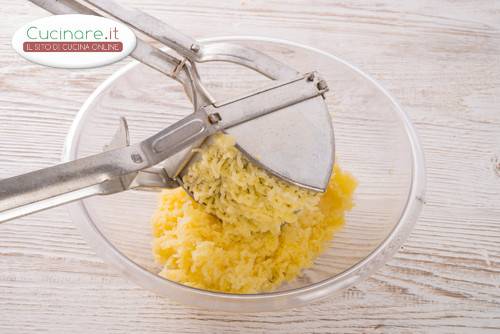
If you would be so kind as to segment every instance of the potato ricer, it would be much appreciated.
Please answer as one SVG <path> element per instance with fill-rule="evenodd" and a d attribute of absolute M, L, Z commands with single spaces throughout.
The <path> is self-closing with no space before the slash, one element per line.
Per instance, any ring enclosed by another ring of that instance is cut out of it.
<path fill-rule="evenodd" d="M 257 50 L 233 43 L 200 43 L 153 17 L 136 9 L 125 8 L 116 2 L 108 0 L 30 0 L 53 14 L 83 14 L 105 16 L 121 21 L 135 30 L 142 36 L 146 36 L 163 45 L 161 49 L 138 37 L 132 57 L 180 83 L 193 106 L 193 113 L 139 143 L 129 144 L 127 123 L 123 118 L 113 139 L 103 152 L 22 175 L 0 180 L 0 222 L 94 195 L 107 195 L 131 189 L 146 189 L 169 188 L 182 186 L 182 174 L 194 154 L 193 150 L 201 145 L 205 139 L 217 132 L 222 131 L 234 137 L 238 148 L 252 161 L 273 175 L 299 186 L 316 191 L 324 191 L 328 184 L 334 161 L 334 139 L 330 116 L 324 97 L 328 89 L 327 84 L 317 72 L 300 73 L 289 66 Z M 197 69 L 197 64 L 215 61 L 228 62 L 247 67 L 273 80 L 266 86 L 228 101 L 217 101 L 208 92 Z"/>

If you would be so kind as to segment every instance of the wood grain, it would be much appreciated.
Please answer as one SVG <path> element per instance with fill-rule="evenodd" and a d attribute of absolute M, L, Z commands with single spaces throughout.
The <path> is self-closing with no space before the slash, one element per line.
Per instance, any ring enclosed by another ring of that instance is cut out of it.
<path fill-rule="evenodd" d="M 187 308 L 155 295 L 126 281 L 94 255 L 71 222 L 64 208 L 58 208 L 0 226 L 0 333 L 68 332 L 221 333 L 241 332 L 314 333 L 500 333 L 500 2 L 483 0 L 363 1 L 189 1 L 131 0 L 124 3 L 139 7 L 196 37 L 220 36 L 229 34 L 260 35 L 289 39 L 323 48 L 359 66 L 378 80 L 398 99 L 416 125 L 423 143 L 427 162 L 428 186 L 425 208 L 413 233 L 396 257 L 369 279 L 341 294 L 302 308 L 263 314 L 227 314 Z M 98 84 L 128 60 L 102 68 L 80 71 L 58 70 L 32 64 L 17 56 L 10 46 L 10 38 L 18 26 L 47 14 L 29 3 L 0 0 L 2 11 L 0 29 L 0 178 L 58 163 L 65 135 L 79 107 Z"/>

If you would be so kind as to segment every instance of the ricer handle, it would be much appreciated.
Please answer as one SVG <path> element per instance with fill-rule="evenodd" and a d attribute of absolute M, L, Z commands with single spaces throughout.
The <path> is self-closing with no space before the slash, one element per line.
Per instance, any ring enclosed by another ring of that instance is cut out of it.
<path fill-rule="evenodd" d="M 127 147 L 119 150 L 106 152 L 50 167 L 5 179 L 0 180 L 0 223 L 32 213 L 94 195 L 115 192 L 124 190 L 120 182 L 112 182 L 112 180 L 119 181 L 116 175 L 126 174 L 127 170 L 139 168 L 123 150 L 130 150 L 130 154 L 133 154 L 132 147 Z"/>
<path fill-rule="evenodd" d="M 145 140 L 134 145 L 119 148 L 32 172 L 22 175 L 0 180 L 0 223 L 22 216 L 90 196 L 100 194 L 109 194 L 129 189 L 133 184 L 136 174 L 140 171 L 155 165 L 188 147 L 195 141 L 203 139 L 217 131 L 217 124 L 211 124 L 204 111 L 198 111 L 186 117 Z"/>

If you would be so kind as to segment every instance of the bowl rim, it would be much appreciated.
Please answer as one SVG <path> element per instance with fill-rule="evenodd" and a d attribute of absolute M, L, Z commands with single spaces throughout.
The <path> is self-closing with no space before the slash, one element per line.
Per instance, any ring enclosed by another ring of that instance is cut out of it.
<path fill-rule="evenodd" d="M 256 36 L 224 36 L 199 40 L 203 43 L 237 41 L 250 41 L 276 43 L 305 49 L 328 57 L 346 66 L 371 83 L 390 101 L 403 124 L 412 150 L 412 168 L 410 188 L 405 206 L 397 223 L 383 241 L 363 259 L 336 275 L 305 287 L 290 289 L 291 290 L 254 294 L 236 294 L 204 290 L 187 286 L 164 278 L 149 271 L 120 252 L 101 232 L 92 220 L 82 199 L 67 206 L 71 217 L 78 226 L 87 242 L 91 245 L 98 255 L 120 272 L 143 287 L 163 295 L 169 296 L 186 303 L 186 296 L 193 296 L 188 304 L 198 306 L 227 311 L 240 311 L 232 302 L 225 306 L 224 301 L 243 302 L 245 311 L 266 311 L 302 305 L 327 296 L 334 292 L 353 285 L 384 265 L 395 253 L 407 238 L 416 222 L 423 205 L 426 181 L 424 156 L 417 133 L 409 118 L 396 101 L 379 83 L 355 66 L 328 52 L 306 45 L 288 40 Z M 78 112 L 71 126 L 65 141 L 62 159 L 63 163 L 76 158 L 77 150 L 85 119 L 90 115 L 90 107 L 95 99 L 117 79 L 140 63 L 135 59 L 115 72 L 97 87 L 86 100 Z M 261 301 L 256 308 L 248 305 L 251 301 Z M 207 300 L 195 300 L 201 296 L 208 298 Z M 150 282 L 145 285 L 144 278 Z M 215 297 L 218 303 L 212 303 Z M 276 303 L 269 302 L 276 298 Z"/>

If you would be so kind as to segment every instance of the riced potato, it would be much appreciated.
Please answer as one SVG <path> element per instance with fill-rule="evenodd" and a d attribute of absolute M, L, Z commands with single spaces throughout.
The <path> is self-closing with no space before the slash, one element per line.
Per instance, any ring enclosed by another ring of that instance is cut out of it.
<path fill-rule="evenodd" d="M 327 191 L 323 194 L 300 188 L 273 177 L 247 160 L 234 145 L 234 140 L 229 136 L 221 134 L 215 136 L 209 145 L 201 150 L 200 157 L 189 169 L 183 180 L 186 187 L 191 191 L 198 203 L 181 188 L 161 192 L 159 204 L 153 218 L 153 253 L 156 259 L 163 267 L 160 276 L 191 286 L 209 290 L 237 293 L 254 293 L 273 290 L 284 282 L 292 280 L 304 269 L 312 265 L 314 258 L 319 255 L 336 230 L 344 224 L 344 213 L 353 207 L 353 193 L 356 187 L 355 178 L 335 165 Z"/>

